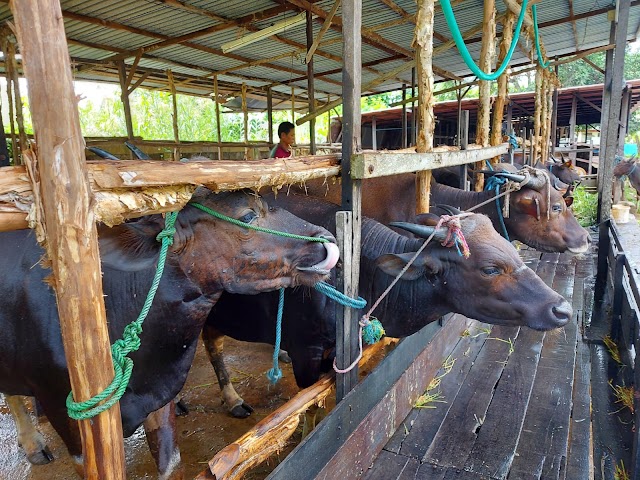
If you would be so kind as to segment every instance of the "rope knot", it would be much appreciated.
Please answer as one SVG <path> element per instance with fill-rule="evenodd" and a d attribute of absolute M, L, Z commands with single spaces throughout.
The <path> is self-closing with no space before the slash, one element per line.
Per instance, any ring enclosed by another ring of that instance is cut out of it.
<path fill-rule="evenodd" d="M 362 339 L 366 344 L 371 345 L 376 343 L 385 335 L 385 331 L 380 321 L 375 317 L 371 317 L 368 315 L 363 315 L 359 323 L 362 330 Z"/>
<path fill-rule="evenodd" d="M 468 214 L 461 215 L 445 215 L 441 216 L 437 226 L 437 228 L 443 226 L 447 228 L 447 235 L 445 239 L 441 244 L 442 246 L 449 247 L 455 246 L 459 255 L 468 258 L 470 255 L 470 251 L 467 243 L 461 228 L 461 224 L 460 220 L 462 216 L 467 216 Z"/>
<path fill-rule="evenodd" d="M 169 227 L 164 229 L 155 237 L 158 242 L 162 242 L 166 239 L 168 245 L 172 245 L 174 240 L 174 236 L 177 230 L 173 227 Z"/>

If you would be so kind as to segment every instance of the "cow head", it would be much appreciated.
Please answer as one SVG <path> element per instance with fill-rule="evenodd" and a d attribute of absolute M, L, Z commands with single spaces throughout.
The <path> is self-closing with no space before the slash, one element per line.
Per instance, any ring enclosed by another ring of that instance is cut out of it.
<path fill-rule="evenodd" d="M 504 222 L 509 232 L 511 239 L 518 240 L 543 252 L 563 252 L 567 251 L 575 254 L 584 253 L 589 249 L 590 237 L 586 229 L 580 226 L 569 207 L 573 200 L 571 196 L 563 197 L 562 192 L 553 187 L 551 175 L 545 170 L 536 170 L 535 175 L 529 176 L 498 172 L 488 172 L 498 175 L 503 175 L 513 181 L 522 182 L 522 188 L 510 194 L 510 210 L 508 218 L 504 218 Z"/>
<path fill-rule="evenodd" d="M 222 214 L 242 222 L 284 232 L 311 237 L 324 237 L 331 243 L 321 243 L 283 237 L 248 229 L 217 218 L 188 204 L 179 214 L 175 226 L 174 243 L 169 247 L 168 262 L 177 262 L 189 278 L 207 295 L 224 292 L 251 294 L 300 285 L 312 285 L 326 278 L 338 259 L 338 250 L 333 236 L 325 229 L 309 223 L 279 208 L 270 207 L 259 197 L 249 192 L 215 193 L 200 187 L 191 200 Z M 164 227 L 164 219 L 157 214 L 101 232 L 100 240 L 102 261 L 117 268 L 131 270 L 149 268 L 155 265 L 160 245 L 155 238 Z"/>
<path fill-rule="evenodd" d="M 461 227 L 472 254 L 467 258 L 459 255 L 455 248 L 443 247 L 440 243 L 447 235 L 446 229 L 441 228 L 437 230 L 429 248 L 425 249 L 402 277 L 405 280 L 424 284 L 413 288 L 420 296 L 434 290 L 433 298 L 442 303 L 441 313 L 453 311 L 487 323 L 503 325 L 523 325 L 538 330 L 548 330 L 565 325 L 572 316 L 571 304 L 550 288 L 529 268 L 523 263 L 514 247 L 496 232 L 489 219 L 482 215 L 475 214 L 461 219 Z M 390 275 L 396 276 L 415 253 L 382 255 L 377 261 L 378 267 Z M 434 232 L 438 218 L 428 213 L 431 218 L 421 219 L 423 224 L 394 223 L 393 225 L 407 230 L 418 236 L 426 238 Z"/>
<path fill-rule="evenodd" d="M 561 155 L 562 159 L 560 163 L 555 161 L 547 163 L 548 170 L 552 173 L 562 182 L 567 185 L 571 185 L 575 183 L 579 183 L 581 181 L 581 177 L 577 170 L 575 169 L 571 159 L 566 160 L 562 154 Z"/>

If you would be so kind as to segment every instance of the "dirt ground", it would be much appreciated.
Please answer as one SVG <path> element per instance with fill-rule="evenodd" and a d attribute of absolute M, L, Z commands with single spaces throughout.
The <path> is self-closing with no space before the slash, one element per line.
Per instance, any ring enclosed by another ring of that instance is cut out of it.
<path fill-rule="evenodd" d="M 298 392 L 290 364 L 280 364 L 283 371 L 283 378 L 276 386 L 271 387 L 265 375 L 271 365 L 273 347 L 262 344 L 249 344 L 226 338 L 225 347 L 228 368 L 237 391 L 256 411 L 247 419 L 237 419 L 230 417 L 222 404 L 217 381 L 202 346 L 198 350 L 186 384 L 180 396 L 189 409 L 189 414 L 178 418 L 179 443 L 187 480 L 207 468 L 207 462 L 223 447 L 237 439 L 263 418 L 288 400 Z M 56 459 L 52 464 L 41 466 L 32 466 L 17 445 L 15 426 L 2 397 L 0 398 L 0 480 L 66 480 L 78 478 L 63 443 L 47 421 L 39 427 Z M 146 444 L 144 431 L 141 426 L 125 443 L 127 467 L 127 478 L 133 480 L 157 478 L 155 466 Z M 248 474 L 245 478 L 255 480 L 264 478 L 277 466 L 278 458 L 274 457 Z M 290 447 L 280 455 L 285 455 L 301 440 L 301 425 L 290 441 Z"/>

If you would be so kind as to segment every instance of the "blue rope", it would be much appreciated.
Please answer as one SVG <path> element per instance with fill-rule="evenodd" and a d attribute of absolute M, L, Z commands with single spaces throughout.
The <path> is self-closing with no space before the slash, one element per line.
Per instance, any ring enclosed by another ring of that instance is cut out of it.
<path fill-rule="evenodd" d="M 282 320 L 284 305 L 284 288 L 279 289 L 279 300 L 276 327 L 276 336 L 273 357 L 273 366 L 267 373 L 267 377 L 272 385 L 278 382 L 282 377 L 282 371 L 279 367 L 278 359 L 281 343 L 281 338 Z"/>
<path fill-rule="evenodd" d="M 494 190 L 496 198 L 496 205 L 498 216 L 502 229 L 503 237 L 509 241 L 510 239 L 505 225 L 500 201 L 499 197 L 500 191 L 500 187 L 505 184 L 509 180 L 504 177 L 496 176 L 492 176 L 487 179 L 485 185 L 485 190 L 489 191 Z"/>
<path fill-rule="evenodd" d="M 513 149 L 517 149 L 518 147 L 518 143 L 517 138 L 514 131 L 508 135 L 509 139 L 509 143 Z"/>
<path fill-rule="evenodd" d="M 537 17 L 537 5 L 533 4 L 531 8 L 532 10 L 532 18 L 534 26 L 535 46 L 536 46 L 537 58 L 539 65 L 544 69 L 548 68 L 550 64 L 550 60 L 547 60 L 547 62 L 544 62 L 540 47 L 539 38 L 538 24 Z M 523 7 L 524 10 L 524 4 Z"/>
<path fill-rule="evenodd" d="M 367 303 L 365 299 L 359 297 L 356 299 L 347 296 L 333 287 L 333 286 L 325 282 L 319 282 L 314 285 L 314 287 L 316 290 L 335 301 L 343 305 L 356 309 L 361 309 L 365 307 Z"/>

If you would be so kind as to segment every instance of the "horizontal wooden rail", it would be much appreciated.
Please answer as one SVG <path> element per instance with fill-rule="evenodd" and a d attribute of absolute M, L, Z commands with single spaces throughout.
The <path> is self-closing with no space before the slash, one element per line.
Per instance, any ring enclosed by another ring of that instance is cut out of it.
<path fill-rule="evenodd" d="M 179 209 L 187 203 L 196 187 L 203 185 L 215 191 L 227 191 L 247 188 L 256 190 L 262 187 L 279 187 L 312 179 L 334 176 L 340 172 L 339 155 L 324 155 L 277 159 L 246 161 L 201 161 L 189 163 L 136 160 L 109 161 L 105 160 L 87 162 L 90 184 L 95 201 L 94 206 L 97 220 L 110 225 L 121 223 L 126 219 Z M 0 167 L 0 231 L 27 228 L 31 218 L 26 218 L 32 208 L 33 198 L 30 179 L 24 167 Z"/>
<path fill-rule="evenodd" d="M 404 152 L 400 153 L 392 151 L 370 152 L 355 154 L 352 160 L 352 167 L 351 176 L 355 179 L 362 179 L 386 176 L 396 174 L 413 172 L 473 163 L 505 154 L 509 151 L 507 143 L 495 146 L 473 149 L 453 151 L 436 151 L 425 153 Z"/>

